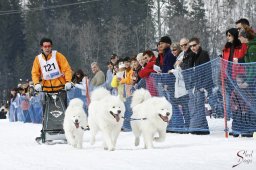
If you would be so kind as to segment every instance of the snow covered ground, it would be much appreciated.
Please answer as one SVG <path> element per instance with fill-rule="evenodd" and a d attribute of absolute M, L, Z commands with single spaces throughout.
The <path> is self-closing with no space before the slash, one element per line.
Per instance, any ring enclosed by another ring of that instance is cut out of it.
<path fill-rule="evenodd" d="M 12 124 L 6 120 L 0 120 L 0 170 L 35 170 L 39 169 L 46 170 L 78 170 L 82 169 L 93 170 L 132 170 L 136 169 L 141 170 L 179 170 L 213 170 L 244 169 L 256 170 L 256 139 L 250 138 L 237 138 L 229 137 L 228 139 L 224 138 L 223 127 L 223 120 L 209 119 L 209 125 L 214 131 L 211 135 L 203 136 L 199 136 L 188 134 L 172 134 L 168 133 L 166 141 L 162 143 L 155 143 L 155 149 L 143 150 L 143 143 L 138 147 L 134 147 L 134 135 L 130 132 L 122 132 L 119 137 L 117 143 L 117 147 L 115 151 L 111 152 L 103 150 L 101 146 L 102 141 L 101 134 L 98 134 L 96 144 L 92 146 L 89 143 L 90 136 L 88 131 L 84 137 L 84 148 L 81 150 L 72 148 L 71 146 L 65 144 L 51 145 L 38 145 L 34 140 L 40 133 L 41 125 L 35 124 L 17 122 Z M 232 165 L 240 164 L 233 168 Z"/>

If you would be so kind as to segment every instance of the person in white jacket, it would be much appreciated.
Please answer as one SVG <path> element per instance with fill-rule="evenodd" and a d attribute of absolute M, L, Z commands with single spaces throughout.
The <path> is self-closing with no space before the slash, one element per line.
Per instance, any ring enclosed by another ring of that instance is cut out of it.
<path fill-rule="evenodd" d="M 86 114 L 87 112 L 87 106 L 88 106 L 90 101 L 89 88 L 89 80 L 86 74 L 80 69 L 74 73 L 74 74 L 72 78 L 72 83 L 75 89 L 74 90 L 74 98 L 80 98 L 84 103 L 84 107 Z"/>
<path fill-rule="evenodd" d="M 184 79 L 180 65 L 182 62 L 184 54 L 184 51 L 182 51 L 180 46 L 179 43 L 172 43 L 171 48 L 173 54 L 176 58 L 176 61 L 174 65 L 174 69 L 169 70 L 168 73 L 174 75 L 176 79 L 175 81 L 174 94 L 174 101 L 173 103 L 182 107 L 178 107 L 182 112 L 182 114 L 177 114 L 172 116 L 182 116 L 182 118 L 180 119 L 177 118 L 176 120 L 180 120 L 184 120 L 184 126 L 183 130 L 179 131 L 182 133 L 188 133 L 188 130 L 190 123 L 189 103 L 189 97 L 188 92 L 186 89 Z"/>

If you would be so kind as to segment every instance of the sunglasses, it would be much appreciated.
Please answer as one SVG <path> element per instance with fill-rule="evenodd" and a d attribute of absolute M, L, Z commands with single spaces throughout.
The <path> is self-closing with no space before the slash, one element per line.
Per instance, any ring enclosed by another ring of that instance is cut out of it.
<path fill-rule="evenodd" d="M 190 45 L 190 47 L 194 47 L 198 45 L 199 44 L 194 44 Z"/>
<path fill-rule="evenodd" d="M 180 47 L 184 47 L 188 45 L 187 43 L 185 44 L 180 45 Z"/>
<path fill-rule="evenodd" d="M 53 46 L 51 45 L 44 45 L 43 48 L 51 48 Z"/>
<path fill-rule="evenodd" d="M 172 51 L 177 51 L 177 49 L 172 49 Z"/>
<path fill-rule="evenodd" d="M 144 60 L 148 60 L 146 59 L 151 58 L 146 55 L 145 57 L 144 55 Z"/>

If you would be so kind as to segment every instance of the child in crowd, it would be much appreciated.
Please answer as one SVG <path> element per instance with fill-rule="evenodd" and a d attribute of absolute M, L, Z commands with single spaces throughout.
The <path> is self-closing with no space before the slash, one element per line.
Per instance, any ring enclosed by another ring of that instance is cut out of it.
<path fill-rule="evenodd" d="M 115 74 L 112 80 L 111 85 L 117 92 L 117 96 L 118 94 L 122 101 L 125 101 L 124 90 L 124 84 L 121 84 L 120 82 L 124 77 L 125 69 L 125 65 L 123 61 L 120 61 L 118 64 L 118 70 L 117 67 L 114 67 L 115 71 Z"/>
<path fill-rule="evenodd" d="M 124 90 L 124 94 L 123 94 L 126 99 L 127 97 L 131 96 L 131 89 L 133 82 L 132 80 L 133 70 L 131 67 L 131 62 L 129 57 L 126 57 L 124 60 L 125 69 L 124 74 L 125 75 L 121 78 L 120 83 L 123 84 L 125 89 Z"/>

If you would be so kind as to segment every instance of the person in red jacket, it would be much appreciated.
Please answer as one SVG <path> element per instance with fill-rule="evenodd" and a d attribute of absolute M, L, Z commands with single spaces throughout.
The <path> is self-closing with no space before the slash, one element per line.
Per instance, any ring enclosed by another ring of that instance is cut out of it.
<path fill-rule="evenodd" d="M 156 62 L 156 57 L 155 57 L 153 52 L 149 50 L 148 50 L 143 53 L 143 56 L 146 61 L 146 63 L 145 67 L 140 70 L 139 73 L 138 72 L 140 78 L 145 78 L 146 82 L 147 89 L 148 89 L 152 96 L 157 96 L 157 92 L 155 82 L 153 78 L 151 77 L 150 76 L 151 73 L 155 73 L 157 72 L 153 69 Z"/>
<path fill-rule="evenodd" d="M 148 50 L 144 52 L 143 55 L 144 59 L 146 60 L 146 64 L 144 68 L 139 72 L 139 76 L 142 78 L 148 77 L 152 72 L 155 73 L 156 73 L 153 68 L 156 62 L 156 57 L 155 57 L 153 52 L 149 50 Z"/>
<path fill-rule="evenodd" d="M 245 73 L 245 69 L 240 65 L 237 63 L 243 63 L 244 61 L 244 57 L 247 51 L 247 45 L 243 43 L 239 40 L 239 33 L 237 29 L 235 28 L 231 28 L 226 31 L 227 42 L 223 50 L 223 54 L 222 56 L 224 60 L 221 63 L 222 66 L 221 75 L 224 80 L 224 85 L 226 100 L 226 108 L 228 119 L 230 118 L 232 114 L 230 106 L 230 97 L 233 90 L 234 89 L 235 79 L 238 74 L 243 74 Z"/>
<path fill-rule="evenodd" d="M 232 28 L 226 31 L 227 41 L 227 42 L 223 50 L 223 59 L 232 62 L 234 62 L 234 64 L 232 64 L 232 67 L 227 64 L 224 64 L 223 67 L 224 72 L 227 68 L 227 74 L 224 73 L 224 78 L 232 74 L 232 79 L 235 80 L 237 74 L 240 74 L 244 73 L 244 68 L 236 64 L 239 63 L 243 63 L 244 61 L 244 57 L 247 51 L 247 46 L 245 43 L 241 43 L 241 42 L 238 38 L 239 33 L 237 29 L 236 28 Z M 223 63 L 228 63 L 226 62 L 225 62 Z"/>

